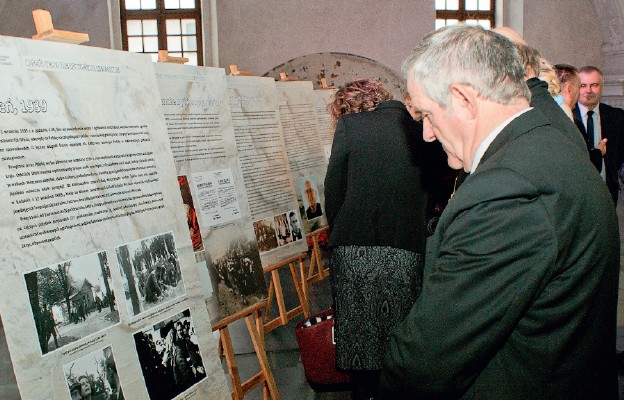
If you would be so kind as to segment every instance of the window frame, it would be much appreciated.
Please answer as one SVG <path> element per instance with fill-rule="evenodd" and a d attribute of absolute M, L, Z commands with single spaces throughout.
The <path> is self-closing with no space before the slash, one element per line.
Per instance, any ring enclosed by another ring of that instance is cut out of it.
<path fill-rule="evenodd" d="M 201 0 L 195 0 L 195 9 L 165 9 L 165 0 L 156 0 L 156 9 L 150 10 L 126 10 L 125 4 L 126 0 L 119 0 L 120 17 L 121 25 L 121 35 L 122 49 L 128 52 L 128 44 L 127 21 L 132 20 L 145 20 L 147 19 L 156 20 L 158 36 L 158 50 L 168 50 L 167 45 L 166 19 L 195 19 L 195 36 L 197 41 L 196 45 L 197 63 L 198 66 L 203 66 L 204 62 L 203 51 L 202 24 L 201 9 Z M 175 53 L 180 53 L 180 51 L 172 51 Z M 153 53 L 143 53 L 147 55 Z M 181 53 L 184 54 L 183 48 Z"/>
<path fill-rule="evenodd" d="M 496 7 L 496 0 L 490 0 L 490 11 L 470 10 L 465 10 L 465 4 L 466 0 L 459 0 L 458 10 L 435 10 L 436 14 L 435 19 L 449 20 L 450 19 L 457 20 L 461 22 L 468 20 L 489 20 L 491 28 L 495 27 Z"/>

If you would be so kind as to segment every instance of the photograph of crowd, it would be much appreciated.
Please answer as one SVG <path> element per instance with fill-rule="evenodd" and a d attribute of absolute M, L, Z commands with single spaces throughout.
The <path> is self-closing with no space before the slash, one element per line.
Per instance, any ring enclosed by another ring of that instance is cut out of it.
<path fill-rule="evenodd" d="M 170 400 L 188 389 L 206 377 L 205 371 L 189 309 L 156 324 L 152 328 L 136 333 L 134 339 L 140 364 L 147 389 L 151 400 Z"/>
<path fill-rule="evenodd" d="M 267 218 L 259 220 L 253 222 L 254 231 L 259 250 L 262 253 L 267 252 L 274 249 L 278 247 L 278 242 L 275 229 L 273 225 L 272 219 Z"/>
<path fill-rule="evenodd" d="M 69 393 L 69 399 L 74 400 L 123 400 L 124 396 L 111 345 L 104 348 L 90 353 L 63 366 L 63 369 Z"/>
<path fill-rule="evenodd" d="M 25 274 L 24 278 L 41 351 L 45 354 L 75 341 L 119 323 L 119 314 L 116 306 L 107 253 L 102 251 L 51 265 Z"/>
<path fill-rule="evenodd" d="M 193 247 L 194 252 L 202 251 L 204 248 L 201 234 L 196 212 L 193 201 L 188 181 L 187 176 L 178 176 L 178 182 L 182 198 L 189 231 Z"/>
<path fill-rule="evenodd" d="M 168 232 L 148 238 L 136 241 L 116 248 L 117 258 L 121 268 L 122 278 L 129 316 L 134 316 L 158 305 L 183 295 L 185 290 L 174 240 L 172 232 Z"/>
<path fill-rule="evenodd" d="M 259 250 L 253 239 L 237 235 L 229 238 L 226 245 L 219 255 L 215 249 L 211 255 L 211 264 L 216 276 L 215 282 L 217 287 L 219 306 L 219 313 L 221 318 L 231 315 L 266 298 L 267 290 Z"/>

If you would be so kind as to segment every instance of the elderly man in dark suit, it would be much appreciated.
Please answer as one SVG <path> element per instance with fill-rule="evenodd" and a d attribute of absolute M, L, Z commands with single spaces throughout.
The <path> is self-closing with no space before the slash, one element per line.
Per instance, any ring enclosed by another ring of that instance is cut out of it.
<path fill-rule="evenodd" d="M 607 105 L 600 101 L 604 85 L 603 74 L 596 66 L 585 66 L 580 69 L 578 74 L 581 81 L 580 94 L 577 105 L 573 110 L 574 119 L 577 126 L 584 136 L 590 153 L 590 159 L 605 180 L 615 204 L 617 204 L 618 193 L 619 189 L 618 172 L 624 161 L 624 149 L 621 143 L 624 137 L 624 110 Z"/>
<path fill-rule="evenodd" d="M 413 107 L 423 114 L 425 140 L 439 140 L 448 154 L 459 160 L 471 173 L 449 202 L 428 245 L 421 294 L 406 318 L 393 330 L 380 381 L 380 390 L 387 398 L 442 399 L 618 399 L 615 360 L 615 340 L 619 261 L 618 221 L 607 190 L 584 151 L 551 125 L 542 113 L 529 107 L 529 93 L 516 47 L 505 37 L 476 26 L 449 26 L 428 34 L 403 63 Z"/>

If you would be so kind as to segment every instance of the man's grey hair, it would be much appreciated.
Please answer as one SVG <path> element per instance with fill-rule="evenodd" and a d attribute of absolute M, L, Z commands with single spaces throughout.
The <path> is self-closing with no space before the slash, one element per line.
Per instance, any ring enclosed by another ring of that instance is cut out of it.
<path fill-rule="evenodd" d="M 501 35 L 477 26 L 453 25 L 441 28 L 425 36 L 403 63 L 402 72 L 406 78 L 410 78 L 434 101 L 444 108 L 448 106 L 450 99 L 450 86 L 455 83 L 470 85 L 484 98 L 502 104 L 512 104 L 520 98 L 530 99 L 530 93 L 525 81 L 525 71 L 515 44 Z"/>

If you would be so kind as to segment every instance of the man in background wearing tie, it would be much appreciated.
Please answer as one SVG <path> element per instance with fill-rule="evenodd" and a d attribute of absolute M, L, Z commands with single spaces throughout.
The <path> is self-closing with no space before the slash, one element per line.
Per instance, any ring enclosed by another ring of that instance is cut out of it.
<path fill-rule="evenodd" d="M 573 110 L 575 123 L 584 136 L 590 155 L 590 159 L 606 183 L 613 200 L 616 205 L 617 203 L 619 185 L 618 180 L 618 172 L 624 160 L 623 154 L 624 148 L 621 143 L 624 136 L 624 110 L 610 106 L 600 101 L 604 85 L 603 74 L 596 66 L 586 66 L 579 69 L 579 77 L 581 81 L 580 94 L 577 106 Z"/>

